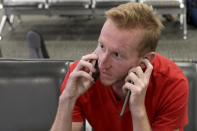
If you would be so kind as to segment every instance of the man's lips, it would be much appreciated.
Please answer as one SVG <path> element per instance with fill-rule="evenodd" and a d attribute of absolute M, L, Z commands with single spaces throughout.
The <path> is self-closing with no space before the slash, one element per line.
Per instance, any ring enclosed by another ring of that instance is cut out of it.
<path fill-rule="evenodd" d="M 104 78 L 111 78 L 111 74 L 107 72 L 101 71 L 100 70 L 100 75 Z"/>

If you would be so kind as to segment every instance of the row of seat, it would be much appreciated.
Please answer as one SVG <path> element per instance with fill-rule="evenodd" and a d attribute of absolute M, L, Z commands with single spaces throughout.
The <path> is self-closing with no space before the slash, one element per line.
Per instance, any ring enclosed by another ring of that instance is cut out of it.
<path fill-rule="evenodd" d="M 54 120 L 57 111 L 58 101 L 60 93 L 60 87 L 67 71 L 68 71 L 69 65 L 74 61 L 68 60 L 54 60 L 44 59 L 30 60 L 8 59 L 0 59 L 0 109 L 0 131 L 45 131 L 49 130 Z M 197 90 L 197 62 L 176 62 L 177 65 L 182 69 L 188 80 L 189 84 L 189 95 L 188 108 L 189 124 L 183 129 L 186 131 L 197 131 L 197 96 L 196 98 Z"/>
<path fill-rule="evenodd" d="M 103 4 L 108 4 L 112 5 L 114 3 L 118 4 L 117 3 L 134 2 L 138 2 L 135 0 L 30 0 L 32 1 L 28 0 L 2 0 L 3 5 L 6 6 L 37 6 L 39 8 L 43 7 L 48 8 L 50 6 L 64 6 L 73 5 L 71 6 L 76 5 L 83 5 L 87 8 L 91 6 L 94 7 L 98 4 L 98 5 L 102 3 Z M 44 6 L 41 5 L 46 5 Z"/>
<path fill-rule="evenodd" d="M 123 3 L 132 2 L 136 2 L 145 3 L 151 5 L 156 9 L 159 14 L 178 14 L 180 17 L 180 23 L 181 27 L 183 30 L 183 38 L 185 39 L 187 38 L 187 34 L 186 13 L 186 8 L 183 0 L 1 0 L 2 5 L 4 12 L 0 25 L 0 40 L 1 38 L 2 32 L 6 22 L 9 24 L 12 29 L 14 16 L 18 16 L 20 18 L 21 15 L 41 15 L 62 15 L 66 16 L 81 15 L 92 15 L 96 16 L 99 15 L 103 15 L 106 10 L 113 7 Z"/>

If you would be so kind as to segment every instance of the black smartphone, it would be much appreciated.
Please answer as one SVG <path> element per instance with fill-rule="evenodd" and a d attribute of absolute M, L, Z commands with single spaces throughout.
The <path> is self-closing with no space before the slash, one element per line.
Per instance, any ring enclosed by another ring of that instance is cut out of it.
<path fill-rule="evenodd" d="M 96 83 L 97 78 L 98 80 L 99 75 L 98 62 L 98 60 L 93 60 L 93 65 L 96 70 L 96 72 L 91 72 L 89 73 L 93 78 Z"/>

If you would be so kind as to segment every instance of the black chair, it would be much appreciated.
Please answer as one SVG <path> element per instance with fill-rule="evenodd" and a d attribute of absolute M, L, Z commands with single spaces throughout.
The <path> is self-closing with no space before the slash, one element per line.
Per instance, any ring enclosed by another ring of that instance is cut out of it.
<path fill-rule="evenodd" d="M 90 16 L 92 15 L 92 11 L 90 7 L 91 7 L 91 0 L 48 0 L 48 3 L 51 16 L 52 15 L 70 16 L 75 16 L 86 15 Z"/>
<path fill-rule="evenodd" d="M 50 60 L 46 59 L 28 60 L 0 59 L 0 123 L 0 131 L 48 131 L 51 127 L 55 117 L 57 109 L 58 104 L 58 100 L 60 93 L 60 87 L 71 62 L 71 60 Z M 175 63 L 182 69 L 186 76 L 189 82 L 189 101 L 188 105 L 189 109 L 189 124 L 185 127 L 185 131 L 193 131 L 197 130 L 197 112 L 196 114 L 197 106 L 197 96 L 196 98 L 197 90 L 197 63 L 179 62 Z"/>
<path fill-rule="evenodd" d="M 53 123 L 57 108 L 58 100 L 60 93 L 59 89 L 70 64 L 71 61 L 67 60 L 63 61 L 59 60 L 0 60 L 0 121 L 0 131 L 48 131 Z"/>
<path fill-rule="evenodd" d="M 113 7 L 115 7 L 121 4 L 127 3 L 130 2 L 136 2 L 139 0 L 92 0 L 92 6 L 94 13 L 95 17 L 97 15 L 104 15 L 104 12 Z"/>
<path fill-rule="evenodd" d="M 178 62 L 176 64 L 182 69 L 188 80 L 189 86 L 189 93 L 188 110 L 189 123 L 184 129 L 184 131 L 196 131 L 197 129 L 197 99 L 196 95 L 197 93 L 197 64 L 195 63 Z"/>
<path fill-rule="evenodd" d="M 3 7 L 3 13 L 0 25 L 0 40 L 2 39 L 2 35 L 4 27 L 7 22 L 9 24 L 11 29 L 13 29 L 14 17 L 14 16 L 18 16 L 20 22 L 21 16 L 22 15 L 31 15 L 29 14 L 38 15 L 42 14 L 48 15 L 48 11 L 44 9 L 47 4 L 46 0 L 0 0 Z"/>
<path fill-rule="evenodd" d="M 180 22 L 180 26 L 183 31 L 183 39 L 187 39 L 187 20 L 186 15 L 187 15 L 186 11 L 185 0 L 139 0 L 139 2 L 147 4 L 153 6 L 153 7 L 158 13 L 158 14 L 162 15 L 166 15 L 171 14 L 178 15 L 179 17 Z"/>

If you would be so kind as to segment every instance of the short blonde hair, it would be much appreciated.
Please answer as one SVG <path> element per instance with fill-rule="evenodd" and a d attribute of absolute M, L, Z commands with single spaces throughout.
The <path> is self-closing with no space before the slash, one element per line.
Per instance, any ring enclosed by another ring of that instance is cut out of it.
<path fill-rule="evenodd" d="M 131 29 L 135 29 L 137 28 L 142 29 L 142 30 L 144 34 L 143 39 L 140 44 L 138 48 L 139 54 L 139 56 L 142 56 L 147 53 L 151 51 L 155 51 L 158 43 L 159 37 L 160 39 L 161 30 L 163 27 L 163 25 L 159 19 L 154 12 L 152 7 L 145 4 L 135 3 L 130 2 L 130 3 L 123 4 L 117 7 L 115 7 L 105 12 L 107 18 L 110 19 L 116 23 L 118 27 L 128 30 Z"/>

